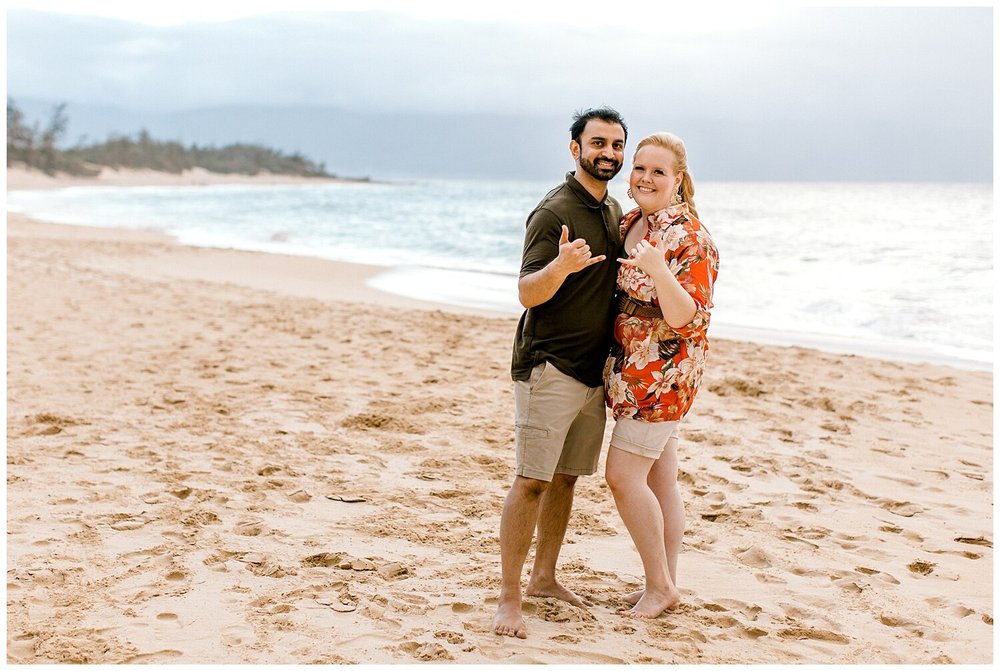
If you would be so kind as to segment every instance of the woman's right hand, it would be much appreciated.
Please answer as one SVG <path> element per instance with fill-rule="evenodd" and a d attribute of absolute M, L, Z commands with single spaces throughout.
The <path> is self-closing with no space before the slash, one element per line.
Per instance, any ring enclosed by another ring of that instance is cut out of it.
<path fill-rule="evenodd" d="M 628 259 L 617 259 L 621 264 L 638 268 L 655 280 L 659 276 L 670 273 L 664 253 L 646 239 L 641 239 L 633 249 Z"/>

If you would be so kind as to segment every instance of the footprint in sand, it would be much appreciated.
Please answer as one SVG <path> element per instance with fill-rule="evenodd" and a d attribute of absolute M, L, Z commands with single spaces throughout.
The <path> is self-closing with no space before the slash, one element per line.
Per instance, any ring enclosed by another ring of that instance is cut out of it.
<path fill-rule="evenodd" d="M 925 510 L 922 506 L 908 501 L 894 501 L 887 499 L 876 499 L 875 501 L 879 506 L 893 514 L 905 517 L 912 517 L 917 514 L 924 512 Z"/>
<path fill-rule="evenodd" d="M 124 659 L 122 663 L 129 664 L 157 664 L 174 662 L 184 654 L 180 651 L 171 649 L 167 649 L 149 653 L 143 653 Z"/>
<path fill-rule="evenodd" d="M 951 609 L 950 613 L 958 619 L 962 619 L 969 616 L 974 614 L 976 611 L 972 609 L 959 605 Z"/>
<path fill-rule="evenodd" d="M 405 577 L 413 574 L 412 569 L 398 562 L 389 562 L 377 566 L 376 571 L 384 580 L 393 580 Z"/>
<path fill-rule="evenodd" d="M 740 563 L 753 568 L 768 568 L 772 566 L 772 562 L 770 556 L 764 551 L 756 546 L 752 546 L 742 550 L 738 550 L 734 553 Z"/>
<path fill-rule="evenodd" d="M 391 592 L 391 597 L 407 604 L 421 606 L 425 606 L 430 604 L 429 599 L 418 594 L 414 594 L 405 592 Z"/>
<path fill-rule="evenodd" d="M 782 629 L 777 632 L 777 636 L 784 639 L 805 640 L 812 640 L 842 644 L 846 644 L 850 643 L 850 639 L 840 634 L 827 630 L 796 627 Z"/>
<path fill-rule="evenodd" d="M 799 537 L 787 533 L 782 535 L 782 539 L 787 541 L 801 544 L 805 545 L 814 549 L 819 549 L 820 546 L 817 544 Z"/>
<path fill-rule="evenodd" d="M 150 523 L 153 519 L 145 517 L 144 512 L 137 515 L 126 513 L 118 513 L 107 516 L 109 527 L 117 531 L 129 531 L 139 529 Z"/>
<path fill-rule="evenodd" d="M 866 535 L 854 535 L 842 532 L 836 532 L 831 535 L 831 537 L 837 545 L 844 549 L 853 550 L 865 544 L 869 539 Z"/>
<path fill-rule="evenodd" d="M 419 660 L 429 662 L 451 661 L 456 658 L 440 643 L 433 642 L 429 643 L 421 643 L 414 641 L 408 641 L 399 645 L 398 649 L 409 654 L 413 657 Z"/>
<path fill-rule="evenodd" d="M 216 524 L 221 524 L 222 521 L 215 512 L 207 510 L 196 510 L 183 517 L 180 521 L 183 526 L 194 529 L 199 529 L 207 525 Z"/>
<path fill-rule="evenodd" d="M 717 509 L 724 507 L 727 501 L 725 494 L 717 491 L 704 495 L 703 500 L 708 503 L 709 507 Z"/>
<path fill-rule="evenodd" d="M 352 612 L 357 609 L 359 602 L 358 597 L 351 592 L 351 586 L 346 582 L 339 581 L 329 585 L 322 591 L 314 596 L 314 600 L 321 605 L 327 606 L 337 612 Z"/>
<path fill-rule="evenodd" d="M 695 549 L 707 552 L 712 550 L 712 546 L 719 540 L 715 535 L 703 531 L 699 531 L 697 537 L 689 541 L 686 538 L 684 542 L 685 547 L 689 547 Z"/>
<path fill-rule="evenodd" d="M 526 602 L 522 608 L 523 612 L 537 616 L 546 621 L 559 623 L 570 622 L 591 622 L 596 621 L 596 617 L 586 609 L 572 606 L 562 601 L 552 598 L 545 598 L 530 602 Z"/>
<path fill-rule="evenodd" d="M 251 537 L 261 535 L 266 528 L 264 521 L 259 518 L 249 518 L 237 522 L 233 529 L 234 533 L 238 535 Z"/>
<path fill-rule="evenodd" d="M 907 565 L 908 570 L 912 573 L 923 576 L 930 575 L 936 567 L 935 563 L 917 560 Z"/>
<path fill-rule="evenodd" d="M 294 568 L 279 565 L 276 561 L 262 553 L 250 552 L 236 558 L 237 560 L 246 564 L 246 568 L 255 575 L 263 577 L 276 578 L 282 578 L 291 575 L 296 575 L 297 573 Z"/>
<path fill-rule="evenodd" d="M 900 581 L 890 574 L 883 571 L 861 566 L 859 566 L 854 568 L 856 572 L 866 576 L 874 577 L 884 582 L 895 585 L 900 584 Z M 851 575 L 851 572 L 846 572 L 847 575 Z"/>
<path fill-rule="evenodd" d="M 457 645 L 465 642 L 465 637 L 461 633 L 448 630 L 441 630 L 434 633 L 434 638 L 443 639 L 449 643 Z"/>
<path fill-rule="evenodd" d="M 222 630 L 220 637 L 222 644 L 228 647 L 234 647 L 246 643 L 248 644 L 253 641 L 254 635 L 252 629 L 246 626 L 240 625 L 228 627 Z"/>
<path fill-rule="evenodd" d="M 768 635 L 767 631 L 758 627 L 741 627 L 738 631 L 741 636 L 750 640 L 754 640 Z"/>
<path fill-rule="evenodd" d="M 885 614 L 879 615 L 879 621 L 885 626 L 893 628 L 901 628 L 918 637 L 923 637 L 925 633 L 920 623 L 900 617 Z"/>

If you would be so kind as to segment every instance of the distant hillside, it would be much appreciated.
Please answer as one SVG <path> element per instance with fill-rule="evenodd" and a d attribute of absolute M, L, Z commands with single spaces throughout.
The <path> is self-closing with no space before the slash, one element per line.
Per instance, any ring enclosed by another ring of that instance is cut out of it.
<path fill-rule="evenodd" d="M 145 129 L 134 136 L 112 135 L 104 142 L 81 145 L 61 150 L 59 144 L 69 125 L 65 104 L 55 105 L 48 123 L 42 130 L 37 121 L 29 126 L 24 114 L 12 100 L 8 99 L 7 110 L 7 166 L 20 162 L 51 175 L 60 172 L 76 175 L 92 176 L 98 174 L 101 167 L 147 169 L 176 174 L 197 167 L 216 173 L 256 175 L 262 172 L 309 177 L 335 177 L 327 172 L 323 163 L 317 164 L 298 153 L 289 154 L 257 144 L 237 143 L 221 147 L 192 145 L 187 147 L 176 141 L 155 141 Z"/>
<path fill-rule="evenodd" d="M 571 109 L 556 110 L 555 116 L 547 118 L 464 114 L 440 115 L 421 113 L 364 113 L 322 106 L 269 107 L 265 106 L 233 106 L 185 110 L 145 110 L 73 102 L 68 109 L 72 118 L 67 132 L 68 144 L 104 138 L 118 129 L 145 128 L 154 136 L 187 144 L 227 144 L 244 141 L 299 152 L 325 163 L 328 170 L 341 176 L 400 179 L 417 178 L 484 178 L 561 180 L 564 173 L 574 167 L 568 147 Z M 54 101 L 19 97 L 18 104 L 32 116 L 45 118 Z"/>
<path fill-rule="evenodd" d="M 470 113 L 436 114 L 416 112 L 362 112 L 322 106 L 233 106 L 179 110 L 147 110 L 75 102 L 69 107 L 72 118 L 65 136 L 76 144 L 104 138 L 120 129 L 146 128 L 153 137 L 201 146 L 249 142 L 310 156 L 340 176 L 370 176 L 380 179 L 442 178 L 534 180 L 557 182 L 574 166 L 568 147 L 571 104 L 543 116 Z M 695 181 L 992 181 L 992 135 L 968 126 L 890 131 L 877 124 L 870 126 L 830 125 L 817 129 L 814 119 L 782 119 L 778 133 L 773 118 L 766 116 L 731 117 L 725 109 L 703 109 L 690 105 L 683 105 L 652 118 L 638 117 L 622 109 L 630 126 L 625 168 L 617 179 L 624 179 L 637 141 L 649 133 L 668 129 L 684 137 Z M 45 118 L 55 102 L 27 97 L 17 99 L 22 108 L 36 118 Z M 914 137 L 933 143 L 934 162 L 919 159 Z M 912 160 L 899 161 L 900 154 L 912 155 Z M 577 106 L 594 102 L 582 99 Z"/>

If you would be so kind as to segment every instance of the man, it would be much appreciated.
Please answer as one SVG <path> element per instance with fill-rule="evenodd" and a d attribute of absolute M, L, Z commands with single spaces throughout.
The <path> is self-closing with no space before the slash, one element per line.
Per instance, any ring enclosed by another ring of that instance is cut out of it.
<path fill-rule="evenodd" d="M 528 216 L 518 288 L 520 301 L 526 310 L 520 319 L 514 345 L 512 369 L 515 391 L 516 476 L 504 504 L 500 528 L 502 582 L 498 608 L 492 624 L 497 635 L 528 637 L 521 611 L 521 574 L 537 523 L 538 535 L 535 559 L 526 591 L 529 596 L 553 597 L 580 606 L 584 602 L 555 579 L 555 569 L 571 510 L 576 478 L 596 472 L 606 422 L 602 375 L 610 341 L 620 233 L 621 207 L 607 192 L 607 184 L 622 168 L 627 131 L 625 121 L 611 108 L 596 108 L 574 115 L 569 148 L 577 166 L 562 185 L 548 193 Z"/>

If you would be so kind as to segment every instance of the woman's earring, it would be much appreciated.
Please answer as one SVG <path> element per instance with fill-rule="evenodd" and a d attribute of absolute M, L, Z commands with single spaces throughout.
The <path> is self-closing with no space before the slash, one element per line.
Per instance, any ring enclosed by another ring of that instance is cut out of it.
<path fill-rule="evenodd" d="M 671 200 L 671 204 L 674 205 L 680 204 L 683 200 L 680 191 L 674 193 Z"/>
<path fill-rule="evenodd" d="M 627 191 L 627 197 L 630 199 L 634 200 L 633 194 L 631 190 L 631 188 L 630 187 Z"/>

